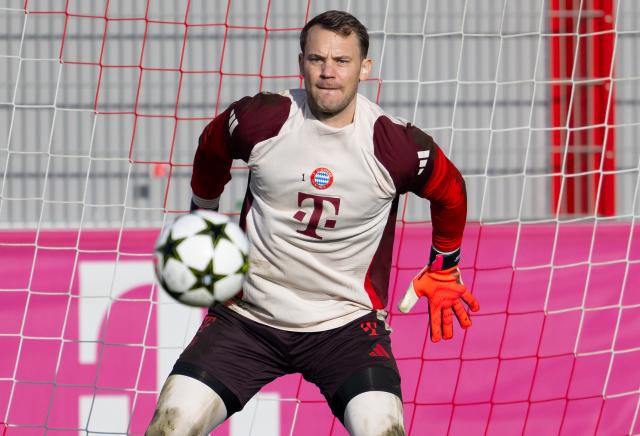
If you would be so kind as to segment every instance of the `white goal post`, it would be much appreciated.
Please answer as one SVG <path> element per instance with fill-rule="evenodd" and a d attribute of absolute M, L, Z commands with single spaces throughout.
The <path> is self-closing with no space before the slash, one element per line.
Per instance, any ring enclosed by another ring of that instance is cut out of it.
<path fill-rule="evenodd" d="M 359 90 L 389 112 L 413 123 L 430 133 L 465 177 L 469 204 L 461 267 L 464 280 L 482 304 L 469 332 L 456 331 L 454 341 L 435 345 L 429 342 L 425 304 L 405 316 L 394 308 L 408 281 L 425 264 L 431 235 L 428 203 L 411 195 L 401 198 L 390 287 L 394 351 L 402 374 L 407 434 L 568 434 L 639 434 L 640 380 L 640 224 L 640 61 L 640 4 L 633 0 L 177 0 L 5 0 L 0 9 L 0 436 L 35 434 L 144 434 L 164 378 L 200 323 L 202 312 L 174 304 L 153 282 L 151 251 L 159 229 L 189 208 L 191 165 L 199 133 L 212 117 L 241 96 L 302 86 L 297 64 L 300 30 L 307 20 L 326 9 L 349 10 L 369 28 L 373 76 Z M 315 387 L 293 374 L 268 385 L 249 405 L 219 430 L 219 435 L 346 435 Z M 242 162 L 236 162 L 221 202 L 221 211 L 237 217 L 245 194 L 248 170 Z"/>

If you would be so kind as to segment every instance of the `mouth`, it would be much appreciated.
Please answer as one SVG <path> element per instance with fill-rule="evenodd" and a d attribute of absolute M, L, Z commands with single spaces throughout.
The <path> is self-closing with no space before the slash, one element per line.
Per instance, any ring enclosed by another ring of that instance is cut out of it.
<path fill-rule="evenodd" d="M 329 97 L 333 98 L 334 97 L 340 92 L 339 88 L 334 88 L 320 87 L 319 86 L 318 91 L 319 96 L 323 96 L 329 98 Z"/>

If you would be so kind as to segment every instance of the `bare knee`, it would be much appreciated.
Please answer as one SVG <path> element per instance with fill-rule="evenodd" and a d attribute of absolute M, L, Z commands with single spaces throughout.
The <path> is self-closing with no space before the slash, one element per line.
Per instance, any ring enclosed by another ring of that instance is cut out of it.
<path fill-rule="evenodd" d="M 360 422 L 350 422 L 350 432 L 351 436 L 405 436 L 403 422 L 396 417 L 387 415 L 387 416 L 370 417 L 368 420 L 365 416 Z"/>
<path fill-rule="evenodd" d="M 345 425 L 351 436 L 404 436 L 403 414 L 402 401 L 395 395 L 390 393 L 377 391 L 373 391 L 360 394 L 352 399 L 347 405 L 344 418 Z"/>
<path fill-rule="evenodd" d="M 405 436 L 405 432 L 402 423 L 394 423 L 389 426 L 385 431 L 384 429 L 382 434 L 381 432 L 381 436 Z"/>
<path fill-rule="evenodd" d="M 223 401 L 218 394 L 198 380 L 181 375 L 171 375 L 163 386 L 153 418 L 145 435 L 150 436 L 171 436 L 175 435 L 198 436 L 207 434 L 226 419 L 226 408 Z"/>
<path fill-rule="evenodd" d="M 189 415 L 188 411 L 183 410 L 179 407 L 173 406 L 164 407 L 160 404 L 155 412 L 152 420 L 144 436 L 167 436 L 180 435 L 199 436 L 204 433 L 203 422 L 199 423 Z"/>

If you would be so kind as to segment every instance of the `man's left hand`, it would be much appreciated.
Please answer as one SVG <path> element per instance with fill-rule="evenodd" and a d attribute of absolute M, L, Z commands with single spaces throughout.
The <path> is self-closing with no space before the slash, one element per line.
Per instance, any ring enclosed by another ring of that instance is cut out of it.
<path fill-rule="evenodd" d="M 442 338 L 450 340 L 453 336 L 453 318 L 455 314 L 461 326 L 465 329 L 471 325 L 471 320 L 462 304 L 461 300 L 465 302 L 473 312 L 479 311 L 479 304 L 463 283 L 457 266 L 452 267 L 444 270 L 432 271 L 431 266 L 427 266 L 413 279 L 398 308 L 403 313 L 409 312 L 421 296 L 428 298 L 431 338 L 432 342 L 438 342 Z"/>

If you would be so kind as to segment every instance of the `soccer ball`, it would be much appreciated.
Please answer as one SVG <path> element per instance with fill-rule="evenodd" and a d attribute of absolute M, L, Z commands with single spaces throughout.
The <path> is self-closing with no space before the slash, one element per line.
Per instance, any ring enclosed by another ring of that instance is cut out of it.
<path fill-rule="evenodd" d="M 235 296 L 241 289 L 244 277 L 248 269 L 248 241 L 242 230 L 225 215 L 207 210 L 196 210 L 195 212 L 181 216 L 161 233 L 155 245 L 154 257 L 156 277 L 166 292 L 176 300 L 187 305 L 199 307 L 209 307 L 215 302 L 223 302 Z"/>

